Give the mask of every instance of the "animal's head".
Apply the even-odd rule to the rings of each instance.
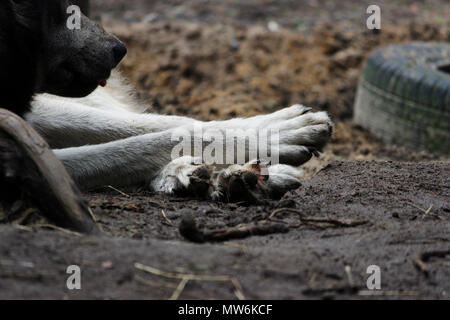
[[[18,23],[22,24],[25,28],[36,35],[40,42],[40,80],[36,91],[45,92],[68,97],[80,97],[88,95],[100,85],[105,85],[112,69],[116,67],[126,54],[126,47],[114,36],[105,32],[102,28],[82,14],[80,15],[77,7],[72,6],[72,2],[65,0],[8,0],[11,4]]]

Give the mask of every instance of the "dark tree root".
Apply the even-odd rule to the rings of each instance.
[[[417,258],[413,260],[413,263],[417,270],[421,271],[427,278],[429,275],[429,270],[427,264],[430,260],[430,259],[434,257],[437,258],[443,258],[450,254],[450,248],[449,250],[437,251],[424,252],[420,254]]]
[[[179,227],[180,234],[187,240],[195,243],[218,242],[223,242],[237,239],[241,239],[253,236],[262,236],[272,234],[289,232],[289,227],[283,224],[275,223],[265,223],[261,224],[247,225],[240,227],[221,230],[209,231],[203,231],[199,229],[192,215],[187,213],[183,217]]]
[[[18,116],[4,109],[0,109],[0,201],[13,201],[22,198],[37,207],[44,216],[59,226],[79,232],[90,234],[98,233],[99,229],[93,220],[87,205],[82,199],[81,194],[61,163],[56,157],[48,145],[31,126]]]

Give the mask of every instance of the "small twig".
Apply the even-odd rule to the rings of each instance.
[[[427,277],[428,277],[428,270],[427,266],[419,256],[417,259],[416,257],[413,261],[414,266]]]
[[[292,212],[301,216],[302,214],[301,212],[295,209],[287,208],[282,208],[273,211],[268,218],[270,220],[276,217],[279,213],[286,212]]]
[[[183,278],[180,282],[178,286],[172,295],[169,299],[170,300],[178,300],[186,285],[189,281],[191,279],[187,278]]]
[[[367,172],[359,172],[361,173],[357,173],[349,175],[345,175],[339,178],[342,180],[347,179],[351,177],[360,176],[366,173]]]
[[[20,214],[20,216],[16,219],[11,222],[14,224],[22,225],[32,214],[37,212],[38,211],[34,208],[28,208]]]
[[[200,275],[177,273],[173,272],[169,272],[161,270],[148,266],[139,263],[135,263],[135,268],[139,270],[143,271],[159,276],[172,279],[178,279],[182,280],[175,291],[171,298],[177,297],[182,292],[188,281],[200,281],[223,282],[231,282],[235,288],[235,294],[240,301],[245,299],[242,288],[239,282],[235,276],[223,275],[215,276],[217,275]]]
[[[421,259],[425,262],[427,262],[432,258],[434,257],[443,258],[448,255],[450,255],[450,250],[441,250],[439,251],[433,251],[425,252],[420,255]]]
[[[154,206],[158,208],[167,208],[165,207],[167,206],[161,205],[161,203],[155,201],[147,200],[147,204]],[[173,206],[169,206],[171,207],[167,207],[170,210],[175,210]]]
[[[131,197],[131,196],[116,188],[110,185],[106,186],[106,187],[111,189],[126,197],[129,197],[127,198]]]
[[[353,287],[354,287],[354,283],[351,268],[348,264],[346,267],[345,265],[345,270],[348,280],[350,286]]]
[[[426,210],[416,205],[410,201],[408,200],[404,201],[411,206],[423,212],[422,220],[423,219],[430,215],[434,217],[439,219],[439,216],[436,214],[431,214],[431,210],[433,210],[434,204],[433,204]]]
[[[235,288],[234,294],[238,299],[239,300],[244,300],[246,299],[243,293],[243,289],[236,277],[231,277],[231,281]]]
[[[425,212],[423,216],[422,217],[423,220],[427,215],[429,215],[431,211],[433,208],[433,203]]]
[[[242,250],[243,254],[247,255],[249,252],[248,248],[245,244],[241,243],[225,242],[224,241],[224,245],[227,246],[237,248],[241,250]]]
[[[13,227],[22,231],[33,232],[33,229],[31,227],[20,225],[12,225]]]
[[[304,222],[310,222],[325,223],[334,225],[338,227],[354,227],[366,224],[369,222],[367,220],[355,221],[350,221],[350,222],[333,219],[323,218],[302,218],[301,220]]]
[[[72,235],[80,236],[83,234],[73,231],[61,227],[55,226],[57,225],[47,224],[37,224],[32,226],[32,227],[37,228],[47,228],[56,230],[62,232]]]
[[[405,202],[415,208],[423,212],[425,212],[427,211],[422,208],[416,205],[410,201],[406,200]]]
[[[171,289],[175,289],[179,286],[178,285],[171,283],[162,281],[162,280],[157,282],[149,281],[137,275],[136,274],[135,280],[140,283],[148,286],[157,287],[162,287]]]
[[[413,261],[414,266],[426,276],[428,276],[429,275],[428,268],[426,263],[433,257],[437,257],[442,258],[448,255],[450,255],[450,250],[445,250],[441,251],[436,251],[424,252],[422,253],[416,258]]]
[[[426,210],[416,205],[412,202],[408,200],[405,201],[405,202],[415,208],[421,211],[422,212],[426,215],[430,213],[433,207],[433,205],[430,206],[429,209]]]
[[[280,219],[277,219],[275,216],[281,213],[290,213],[288,212],[294,213],[298,215],[301,222],[301,224],[289,225],[289,227],[294,228],[298,228],[303,224],[311,226],[322,229],[327,229],[333,227],[333,226],[346,228],[350,227],[354,227],[366,224],[369,222],[366,220],[350,221],[350,222],[327,218],[313,218],[305,217],[302,212],[296,209],[288,208],[278,209],[273,211],[269,216],[268,220],[273,221],[280,222]],[[324,226],[320,224],[330,224]]]
[[[164,210],[161,210],[162,214],[162,215],[164,219],[167,223],[168,224],[171,226],[175,227],[175,225],[166,215],[166,214]]]
[[[431,214],[431,212],[434,206],[433,204],[426,210],[416,205],[410,201],[408,200],[404,201],[411,206],[423,212],[422,219],[425,219],[428,215],[432,216],[438,219],[440,219],[439,215],[437,214]]]
[[[93,221],[97,223],[98,221],[98,220],[94,213],[90,207],[88,207],[88,211],[90,215],[93,220]]]
[[[98,219],[94,213],[90,206],[87,207],[87,208],[90,215],[92,219],[97,226],[98,229],[102,232],[104,231],[102,226],[99,224],[98,223]]]

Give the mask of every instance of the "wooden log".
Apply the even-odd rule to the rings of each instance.
[[[36,207],[40,209],[41,213],[59,226],[83,233],[94,234],[100,232],[91,215],[87,204],[83,200],[80,192],[60,161],[56,157],[44,139],[28,124],[21,118],[7,110],[0,108],[0,196],[13,193],[17,190],[27,198],[31,200]]]

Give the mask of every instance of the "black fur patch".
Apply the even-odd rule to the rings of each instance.
[[[40,79],[39,72],[41,63],[40,59],[41,27],[41,19],[39,13],[41,1],[23,0],[3,0],[0,4],[0,88],[1,97],[0,107],[22,115],[29,110],[32,96],[39,84]]]
[[[30,110],[30,102],[34,94],[44,92],[69,97],[82,97],[89,94],[108,79],[112,70],[122,59],[126,53],[126,47],[115,37],[107,33],[99,26],[83,15],[79,15],[79,27],[75,29],[70,27],[67,23],[69,16],[74,14],[67,10],[70,4],[69,0],[0,0],[0,108],[7,109],[21,116]],[[78,0],[77,3],[86,5],[89,1],[83,0]]]

